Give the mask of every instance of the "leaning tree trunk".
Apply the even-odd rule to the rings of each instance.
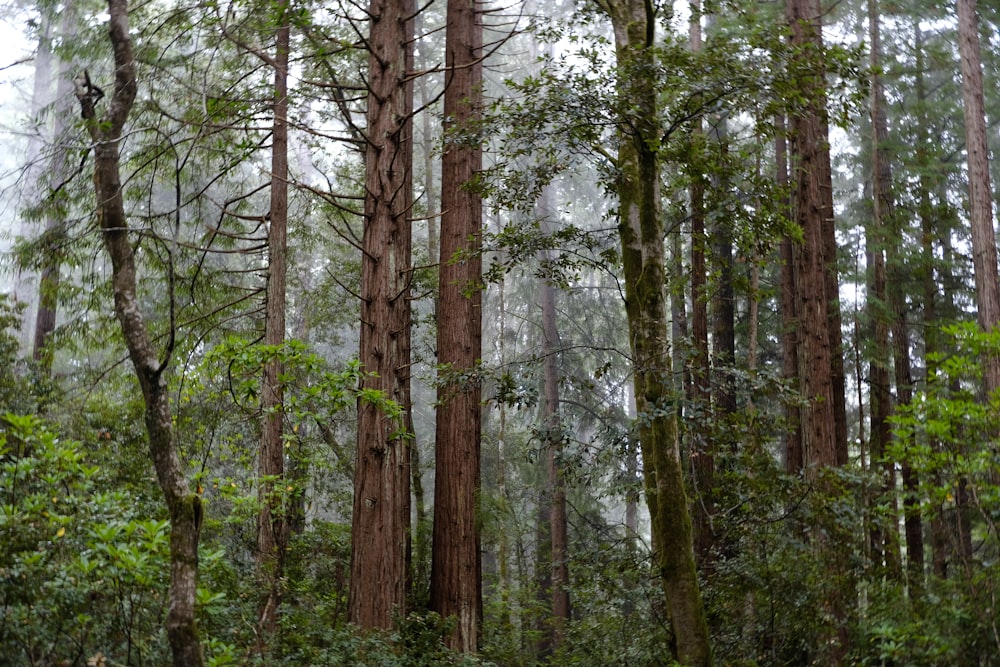
[[[676,659],[685,666],[706,666],[712,663],[707,622],[700,591],[694,556],[691,519],[684,484],[673,401],[673,393],[665,285],[665,230],[661,212],[659,156],[656,149],[661,132],[657,112],[657,83],[655,79],[655,26],[657,19],[651,4],[642,0],[602,0],[598,3],[611,19],[615,35],[618,76],[618,94],[622,102],[619,130],[618,175],[615,186],[619,201],[619,228],[625,284],[626,310],[634,369],[634,389],[639,417],[636,428],[642,451],[647,505],[650,512],[656,567],[666,598],[676,644]]]
[[[372,0],[370,17],[365,216],[362,258],[360,360],[366,373],[362,388],[379,391],[406,411],[410,409],[410,339],[411,317],[409,285],[411,277],[412,137],[413,94],[412,71],[414,1]],[[349,610],[351,622],[363,628],[391,628],[396,617],[405,614],[410,580],[410,430],[402,415],[394,414],[381,406],[359,399]]]
[[[137,294],[137,275],[135,250],[130,240],[119,167],[119,145],[125,123],[133,106],[137,91],[136,70],[128,23],[127,0],[109,0],[109,29],[114,53],[115,75],[114,91],[106,112],[99,118],[95,106],[102,94],[85,73],[79,79],[76,94],[80,102],[83,120],[92,140],[95,154],[94,179],[98,222],[105,248],[111,260],[115,310],[145,402],[145,419],[152,462],[168,508],[171,528],[169,549],[171,569],[167,631],[174,667],[201,667],[204,663],[195,617],[195,598],[198,563],[198,544],[202,518],[201,497],[190,490],[174,438],[166,374],[174,341],[171,334],[161,361],[148,331]]]
[[[448,0],[447,11],[444,111],[445,122],[442,167],[438,326],[437,341],[440,374],[438,386],[433,536],[432,541],[431,609],[446,617],[455,616],[457,623],[446,644],[465,653],[477,652],[482,618],[481,557],[478,514],[480,482],[481,422],[481,389],[477,368],[481,354],[481,245],[482,209],[481,196],[474,185],[482,166],[482,151],[474,124],[481,115],[482,53],[481,0]]]

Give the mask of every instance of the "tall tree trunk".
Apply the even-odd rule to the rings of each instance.
[[[803,239],[798,248],[796,267],[797,309],[801,334],[800,375],[804,395],[809,399],[804,411],[805,458],[807,467],[837,466],[839,445],[834,406],[837,402],[832,372],[835,340],[832,331],[831,302],[838,295],[829,293],[827,280],[829,257],[826,241],[826,229],[833,219],[831,176],[824,76],[814,62],[809,62],[809,72],[800,83],[807,100],[805,108],[791,118],[791,144],[793,187],[792,217],[802,230]],[[821,47],[819,0],[791,0],[787,3],[789,24],[792,28],[792,42],[799,50],[800,57],[809,58],[809,48]]]
[[[841,420],[840,410],[845,405],[835,251],[831,169],[828,136],[825,72],[817,56],[822,52],[821,9],[819,0],[789,0],[785,8],[796,58],[803,60],[797,83],[804,103],[790,118],[792,193],[792,218],[802,230],[802,240],[796,249],[796,309],[799,319],[799,372],[801,391],[807,402],[803,409],[803,440],[806,477],[817,479],[824,468],[842,465],[846,460],[846,416]],[[841,581],[844,575],[832,577],[824,595],[828,613],[834,620],[825,637],[821,638],[822,660],[838,665],[848,653],[847,616],[850,607],[849,596]],[[830,568],[842,567],[837,561],[830,561]],[[823,544],[817,543],[816,548],[823,551]]]
[[[931,192],[935,185],[929,175],[932,162],[931,151],[931,133],[926,111],[927,96],[925,80],[924,32],[920,25],[920,19],[915,19],[914,27],[915,90],[919,112],[917,132],[920,139],[917,152],[919,175],[919,193],[918,214],[921,224],[921,268],[923,281],[923,318],[924,352],[927,378],[933,376],[936,371],[935,353],[939,352],[937,307],[938,301],[938,283],[936,279],[934,248],[937,243],[936,214],[931,198]],[[932,572],[943,579],[947,572],[947,533],[943,517],[943,507],[939,504],[933,507],[930,520],[930,532]],[[908,500],[919,508],[918,481],[908,462],[904,462],[903,478]],[[940,452],[940,443],[932,437],[929,444],[933,452]],[[935,473],[931,482],[940,488],[940,474]],[[910,480],[912,487],[907,485],[907,468],[910,468]],[[908,525],[908,545],[909,549],[909,529]]]
[[[482,150],[474,125],[481,115],[482,53],[481,0],[448,0],[447,11],[444,114],[445,138],[442,160],[441,231],[437,349],[441,376],[438,386],[434,512],[431,584],[431,608],[445,617],[454,616],[458,623],[446,642],[451,648],[471,654],[477,650],[482,619],[481,562],[478,509],[480,484],[481,420],[481,385],[476,371],[481,354],[481,264],[482,202],[474,184],[482,167]]]
[[[115,74],[114,91],[104,116],[98,117],[95,107],[99,92],[89,81],[89,75],[79,78],[76,92],[86,128],[92,140],[95,157],[94,175],[97,215],[103,242],[112,264],[112,282],[115,310],[144,399],[146,425],[152,462],[168,508],[171,529],[169,546],[171,570],[167,619],[167,635],[175,667],[201,667],[204,663],[195,617],[195,599],[198,564],[198,544],[202,519],[201,497],[191,491],[175,441],[166,374],[175,339],[171,333],[161,361],[146,325],[137,291],[137,275],[135,250],[130,239],[119,166],[119,147],[123,129],[134,104],[137,91],[136,70],[128,23],[127,0],[109,0],[109,32],[114,54]]]
[[[647,504],[649,508],[656,566],[665,594],[676,643],[676,659],[685,666],[704,666],[712,663],[708,631],[695,565],[691,520],[685,490],[672,395],[671,364],[668,341],[667,307],[664,288],[665,236],[659,188],[660,166],[657,151],[661,130],[657,121],[657,83],[654,78],[656,17],[652,5],[644,0],[600,0],[599,5],[609,15],[614,29],[618,75],[618,96],[622,100],[617,159],[618,176],[615,185],[619,200],[619,232],[622,248],[627,318],[634,370],[634,388],[639,419],[635,427],[641,444]]]
[[[961,64],[969,187],[969,208],[976,293],[979,324],[983,331],[992,331],[1000,322],[1000,279],[998,279],[997,252],[994,226],[985,115],[983,77],[976,0],[957,0],[959,50]],[[987,395],[1000,389],[1000,355],[986,352],[984,360],[984,378]]]
[[[714,505],[711,491],[715,484],[715,467],[710,418],[711,411],[709,334],[708,303],[710,299],[707,280],[706,255],[709,245],[709,238],[706,231],[704,198],[707,179],[701,171],[704,160],[696,158],[689,188],[691,231],[690,262],[691,266],[690,277],[692,310],[691,317],[691,383],[688,397],[693,416],[688,422],[688,443],[694,494],[693,524],[695,550],[699,565],[703,567],[710,563],[714,538],[712,520]],[[701,15],[700,0],[690,2],[692,15],[689,25],[689,44],[692,51],[698,53],[702,46]],[[692,121],[692,152],[704,152],[704,132],[702,126],[703,119],[699,116]]]
[[[795,281],[796,260],[792,238],[786,234],[782,239],[779,247],[781,291],[780,303],[782,334],[782,377],[789,382],[797,382],[799,375],[798,348],[799,328],[796,299],[797,291]],[[785,467],[790,474],[800,474],[804,469],[804,460],[801,424],[801,410],[794,400],[785,403]],[[777,120],[778,131],[775,142],[776,181],[783,190],[788,186],[787,142],[784,135],[785,129],[784,118],[780,116]],[[786,198],[781,205],[790,212],[790,201]]]
[[[544,278],[539,285],[539,298],[542,314],[543,342],[543,430],[546,442],[546,484],[549,501],[550,570],[551,626],[548,630],[550,651],[556,652],[564,642],[566,629],[570,616],[567,513],[565,480],[561,466],[562,450],[564,440],[559,400],[559,378],[558,365],[560,342],[557,324],[556,288]],[[554,214],[552,185],[543,190],[537,208],[543,234],[550,234],[552,230],[551,218]],[[546,259],[552,260],[551,251],[545,251]]]
[[[411,317],[409,287],[411,275],[412,137],[413,94],[412,75],[414,1],[372,0],[369,10],[370,17],[365,219],[363,240],[360,360],[366,373],[362,388],[377,390],[408,412],[410,408],[410,339]],[[359,398],[358,411],[358,438],[355,474],[349,614],[351,622],[363,628],[391,628],[395,614],[404,614],[409,581],[410,511],[410,435],[405,418]]]
[[[866,244],[871,262],[871,295],[866,304],[874,334],[870,372],[871,394],[871,458],[873,469],[880,465],[880,484],[877,490],[876,506],[896,507],[895,493],[896,483],[894,461],[886,459],[886,450],[892,437],[889,420],[892,414],[889,371],[890,348],[889,332],[893,311],[887,307],[888,301],[886,277],[886,249],[897,240],[891,234],[894,229],[894,209],[891,167],[886,150],[888,132],[885,114],[884,89],[879,71],[881,65],[879,19],[877,0],[868,0],[871,77],[870,115],[872,124],[872,184],[873,216],[866,235]],[[892,511],[887,521],[872,530],[872,554],[884,559],[884,565],[890,576],[899,577],[901,573],[898,533],[898,519]]]
[[[264,364],[261,393],[262,426],[259,462],[261,506],[258,522],[258,567],[266,587],[259,618],[259,638],[276,630],[283,562],[289,538],[286,504],[283,425],[284,421],[282,374],[283,364],[277,355]],[[266,296],[264,344],[270,346],[279,346],[285,342],[286,273],[288,198],[288,101],[287,92],[290,37],[287,0],[282,0],[273,9],[276,15],[276,44],[273,62],[274,84],[270,198],[270,218],[268,236],[268,275]]]

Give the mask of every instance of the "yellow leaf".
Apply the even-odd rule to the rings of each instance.
[[[289,485],[289,486],[286,487],[286,491],[290,491],[289,492],[293,490],[293,487]]]
[[[57,538],[61,538],[65,535],[66,531],[65,527],[60,527],[57,532],[56,535]]]

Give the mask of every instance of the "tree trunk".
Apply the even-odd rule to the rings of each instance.
[[[556,291],[551,283],[543,279],[539,283],[539,300],[542,312],[543,344],[543,423],[542,431],[545,435],[547,471],[546,484],[549,501],[550,570],[551,626],[548,630],[550,651],[556,652],[564,642],[566,629],[570,616],[567,514],[565,481],[561,466],[562,447],[564,441],[559,403],[559,380],[558,365],[560,342],[557,324]],[[551,234],[551,218],[554,214],[552,203],[552,185],[543,190],[537,209],[541,222],[542,234]],[[551,260],[551,251],[545,251],[546,258]]]
[[[802,230],[802,240],[796,249],[795,275],[796,309],[799,319],[799,374],[801,391],[806,401],[802,411],[804,464],[807,478],[822,479],[821,470],[846,463],[846,417],[836,268],[830,155],[829,151],[824,69],[817,56],[822,52],[820,0],[788,0],[786,11],[796,58],[802,59],[802,74],[796,82],[803,98],[802,106],[790,118],[792,193],[792,218]],[[826,611],[834,621],[819,642],[822,660],[831,664],[840,664],[848,653],[847,616],[850,607],[849,594],[840,580],[846,578],[840,562],[832,559],[828,566],[842,573],[831,577],[824,591]],[[829,550],[818,537],[815,548],[820,551]]]
[[[447,0],[445,95],[444,99],[445,137],[442,165],[439,296],[437,347],[440,372],[438,395],[431,587],[431,608],[445,617],[456,616],[457,626],[446,642],[451,648],[468,653],[477,652],[482,617],[481,566],[478,507],[480,483],[481,421],[481,388],[477,369],[481,353],[481,250],[482,200],[474,185],[482,166],[482,151],[474,124],[481,115],[482,51],[481,0]]]
[[[657,150],[661,129],[656,119],[657,85],[655,79],[655,17],[652,5],[641,0],[601,1],[600,5],[610,17],[614,28],[618,71],[618,94],[623,103],[619,128],[618,176],[615,185],[619,200],[619,232],[622,248],[627,319],[634,370],[634,389],[639,417],[636,427],[643,458],[646,498],[650,513],[656,567],[665,594],[676,643],[676,659],[684,666],[704,666],[712,663],[708,631],[695,565],[691,521],[684,484],[673,398],[664,273],[665,262],[664,229],[659,188],[660,168]]]
[[[796,260],[792,238],[786,235],[782,238],[779,251],[780,263],[781,296],[780,301],[782,336],[782,377],[789,382],[797,382],[799,375],[798,348],[798,339],[799,329],[796,300],[797,291],[795,281]],[[787,472],[794,475],[800,474],[804,469],[800,407],[793,401],[785,403],[785,464]],[[785,126],[783,116],[777,119],[778,131],[775,143],[776,181],[781,188],[786,188],[788,184],[787,144],[784,134]],[[781,205],[790,210],[790,201],[786,198]]]
[[[379,391],[405,410],[410,410],[410,339],[411,317],[409,289],[411,274],[412,138],[413,92],[412,79],[414,1],[373,0],[369,8],[370,17],[365,218],[363,241],[360,361],[366,374],[362,388]],[[405,614],[409,577],[410,515],[410,435],[404,415],[394,415],[379,406],[359,399],[349,611],[351,622],[363,628],[391,628],[394,616]]]
[[[976,299],[979,323],[983,331],[992,331],[1000,322],[1000,282],[998,278],[997,255],[993,215],[985,114],[983,79],[976,0],[957,0],[959,49],[961,65],[969,186],[969,211],[971,230]],[[1000,388],[1000,356],[985,351],[983,360],[986,392],[991,394]]]
[[[938,297],[938,282],[935,278],[935,267],[934,248],[938,241],[935,210],[930,194],[934,185],[929,175],[931,164],[931,133],[926,112],[927,95],[925,82],[924,33],[918,18],[914,23],[914,87],[919,111],[917,132],[920,139],[917,152],[919,175],[919,195],[918,214],[921,224],[921,270],[923,281],[923,314],[924,352],[927,378],[933,376],[936,371],[935,353],[939,352],[937,311]],[[947,569],[947,539],[943,516],[943,507],[938,503],[931,511],[930,530],[932,573],[944,579]],[[919,509],[918,480],[909,463],[904,461],[903,476],[907,502],[911,503]],[[932,452],[940,452],[940,444],[936,438],[931,438],[929,444]],[[939,487],[941,483],[940,474],[934,474],[931,483]],[[908,550],[911,529],[908,523],[907,528]]]
[[[258,568],[266,587],[259,618],[259,639],[276,631],[283,562],[289,538],[286,503],[283,425],[284,421],[282,376],[283,364],[276,354],[264,364],[261,393],[262,429],[259,462],[261,510],[258,519]],[[268,272],[265,315],[265,345],[277,347],[285,342],[286,273],[288,201],[288,101],[287,92],[290,37],[287,0],[283,0],[274,7],[277,17],[275,57],[273,61],[274,84],[270,198],[270,217],[268,235]]]
[[[92,140],[95,155],[94,180],[98,220],[104,244],[112,263],[112,282],[115,310],[143,396],[146,409],[145,419],[152,462],[168,508],[171,528],[169,549],[171,569],[167,618],[167,635],[175,667],[201,667],[204,663],[195,617],[195,599],[198,564],[198,544],[202,519],[201,497],[190,491],[172,431],[172,418],[166,374],[174,341],[171,334],[162,361],[158,357],[141,310],[137,290],[136,256],[129,235],[128,221],[125,214],[119,163],[119,145],[124,125],[134,104],[137,91],[136,70],[129,31],[127,0],[109,0],[109,28],[115,66],[114,91],[105,114],[99,118],[96,112],[97,89],[89,83],[89,76],[79,79],[76,93],[81,105],[83,120]]]
[[[710,240],[706,232],[704,200],[706,178],[701,171],[702,159],[696,159],[689,188],[691,231],[690,261],[691,313],[691,383],[688,398],[693,418],[688,420],[688,453],[691,463],[691,478],[694,491],[693,516],[694,543],[698,564],[703,568],[711,562],[714,539],[712,520],[714,509],[712,490],[715,484],[715,467],[710,418],[711,410],[708,302],[710,298],[706,274],[706,254]],[[692,52],[700,52],[702,43],[700,2],[696,0],[691,3],[692,17],[689,24],[689,45]],[[700,116],[692,120],[692,152],[704,151],[704,133]]]
[[[888,132],[885,114],[884,89],[879,71],[881,65],[879,20],[877,0],[868,0],[871,77],[870,115],[872,124],[872,184],[873,216],[866,235],[866,244],[871,262],[871,295],[866,304],[870,323],[874,330],[870,375],[871,393],[871,460],[873,469],[880,465],[879,480],[875,505],[896,508],[895,490],[896,486],[895,462],[886,459],[886,450],[892,438],[889,420],[892,414],[889,365],[890,353],[889,332],[893,311],[887,308],[886,249],[898,241],[892,233],[895,229],[891,166],[886,151]],[[887,520],[872,530],[872,554],[882,561],[890,577],[901,577],[901,570],[897,524],[898,519],[892,511]]]

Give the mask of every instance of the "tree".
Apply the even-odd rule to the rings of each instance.
[[[379,392],[406,412],[410,409],[411,256],[413,69],[413,22],[416,4],[412,1],[374,0],[370,6],[369,63],[365,171],[365,222],[362,245],[360,358],[365,374],[358,406],[358,439],[355,469],[349,614],[351,622],[363,628],[391,628],[395,617],[405,613],[410,579],[410,453],[412,430],[398,413],[364,400],[364,391]]]
[[[994,228],[985,114],[982,65],[978,22],[975,0],[957,0],[959,50],[961,65],[967,157],[968,161],[969,215],[972,240],[972,249],[979,324],[984,331],[992,331],[1000,322],[1000,281],[998,277],[996,241]],[[988,352],[984,359],[984,376],[986,392],[990,394],[1000,389],[1000,357]]]
[[[169,511],[171,579],[169,593],[170,605],[166,620],[167,632],[175,667],[199,667],[204,664],[195,615],[195,600],[198,565],[198,545],[203,516],[201,497],[190,490],[174,438],[167,374],[175,341],[171,334],[163,351],[158,351],[148,330],[137,293],[136,249],[130,240],[119,163],[120,140],[137,94],[136,66],[128,22],[127,0],[108,0],[110,42],[114,51],[115,74],[114,88],[105,113],[98,117],[96,106],[104,94],[91,81],[86,69],[78,78],[76,93],[86,128],[93,142],[96,216],[104,246],[112,264],[112,281],[115,311],[145,403],[145,422],[151,459]]]
[[[546,633],[550,651],[557,651],[565,640],[571,611],[569,585],[569,547],[568,543],[566,485],[562,461],[564,436],[560,405],[559,378],[560,335],[557,322],[556,289],[549,280],[544,279],[539,282],[539,303],[541,308],[543,337],[542,351],[543,361],[542,439],[545,447],[546,473],[544,500],[547,504],[550,564],[548,581],[551,605],[551,626]],[[552,217],[555,213],[552,201],[554,195],[551,184],[543,190],[537,206],[543,235],[552,232]],[[551,251],[544,251],[543,259],[551,263],[553,259]]]
[[[482,163],[482,152],[476,120],[481,117],[482,55],[482,8],[480,0],[448,0],[447,9],[444,109],[444,148],[442,153],[440,251],[437,351],[439,364],[431,583],[431,608],[445,617],[455,616],[458,624],[448,639],[448,646],[470,654],[478,649],[482,614],[481,571],[478,506],[480,484],[481,420],[481,387],[477,372],[481,353],[481,246],[482,206],[477,184]]]
[[[634,390],[639,418],[635,424],[643,458],[646,500],[650,512],[656,568],[664,590],[676,644],[676,659],[683,665],[699,666],[712,664],[708,629],[699,587],[693,549],[692,525],[683,479],[675,412],[671,405],[673,392],[665,290],[665,233],[659,193],[660,165],[657,151],[662,130],[658,124],[655,35],[656,18],[652,5],[640,0],[599,0],[598,4],[611,20],[615,38],[619,108],[615,190],[618,200],[618,226],[624,274],[626,310],[634,376]]]
[[[260,617],[261,633],[273,633],[276,628],[284,556],[288,548],[289,525],[285,501],[285,457],[283,389],[283,365],[278,354],[264,365],[261,395],[262,424],[259,460],[261,506],[258,524],[258,562],[267,587]],[[265,311],[265,345],[279,347],[285,342],[288,202],[288,74],[290,43],[289,7],[287,0],[282,0],[274,6],[276,31],[275,55],[271,63],[274,70],[273,124],[272,129],[270,189],[270,223],[268,229],[268,264]]]

